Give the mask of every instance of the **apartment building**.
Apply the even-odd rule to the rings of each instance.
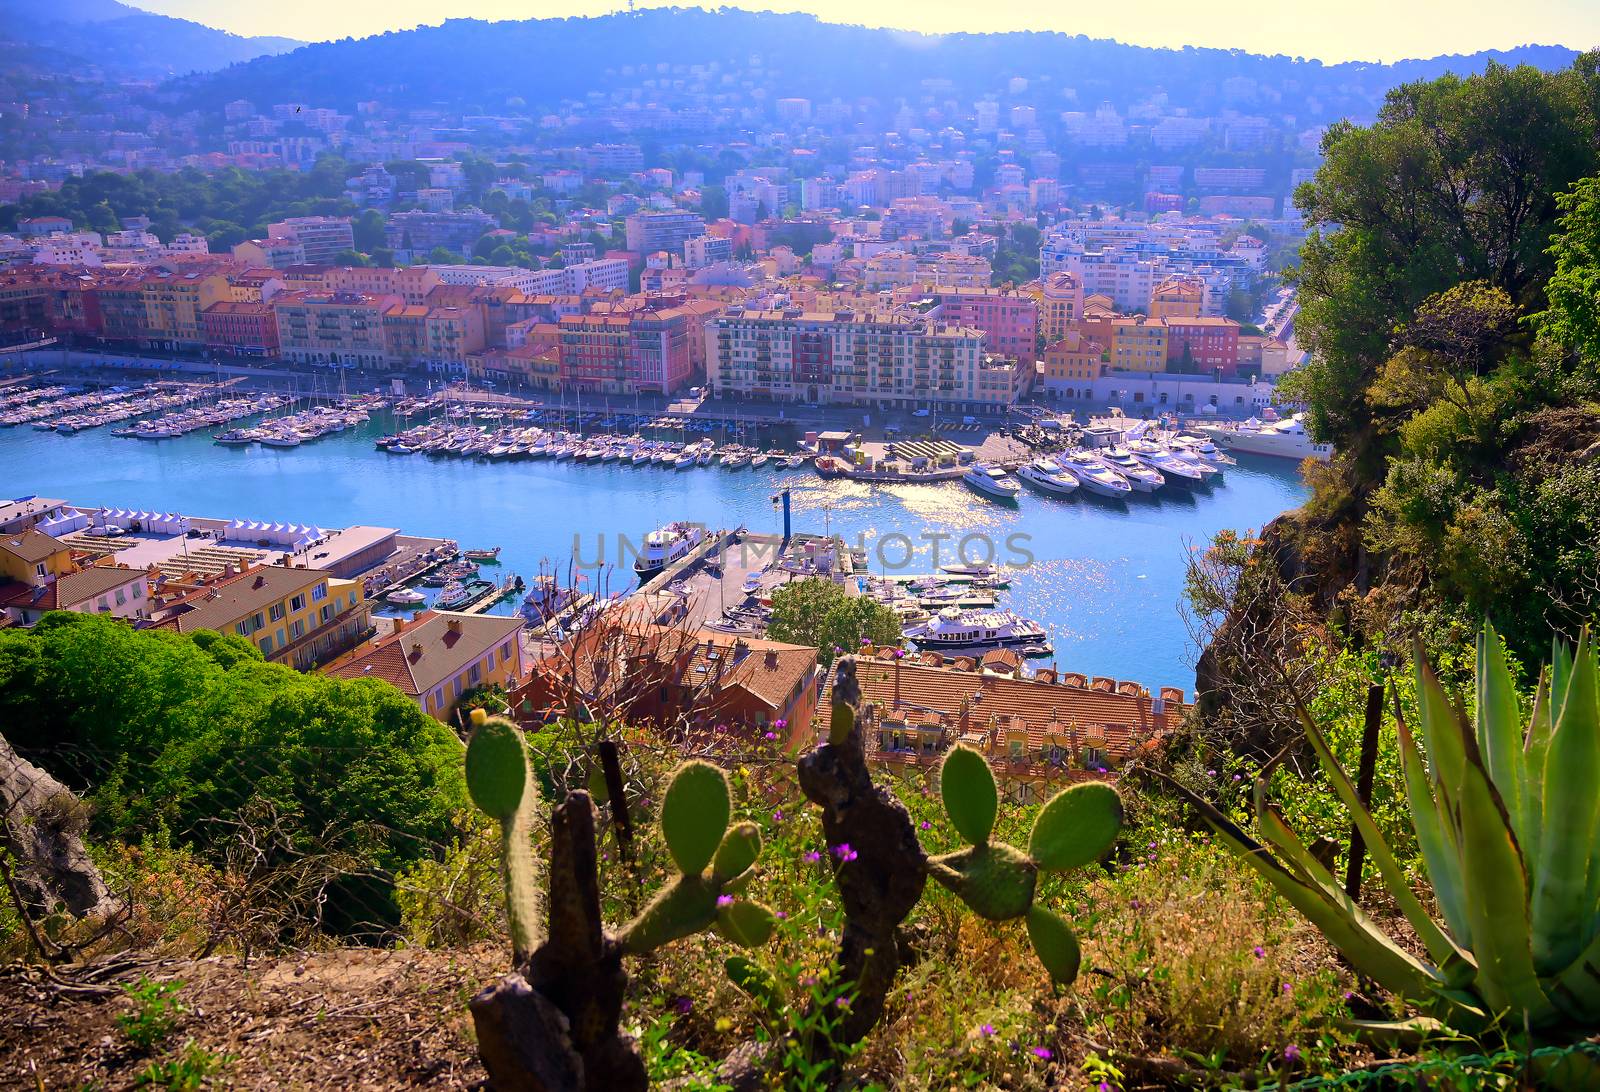
[[[330,291],[345,293],[355,293],[378,296],[388,295],[397,296],[408,306],[426,304],[430,292],[444,281],[437,268],[428,266],[389,267],[337,267],[324,276],[324,283]]]
[[[271,565],[250,567],[239,573],[227,574],[160,606],[153,618],[155,626],[185,633],[207,630],[241,636],[259,648],[268,661],[308,670],[353,646],[371,631],[370,610],[359,579],[341,580],[322,570]]]
[[[647,254],[663,250],[676,254],[683,253],[684,244],[688,239],[706,234],[706,224],[702,217],[685,209],[640,211],[632,214],[625,219],[625,235],[627,249],[637,254]]]
[[[0,617],[15,625],[32,626],[47,612],[56,610],[105,614],[136,621],[148,616],[147,571],[120,566],[80,564],[65,543],[35,528],[0,535]]]
[[[1239,324],[1230,318],[1198,317],[1164,319],[1167,330],[1167,370],[1177,372],[1196,372],[1209,375],[1220,372],[1226,378],[1237,374],[1239,362]]]
[[[734,307],[705,325],[708,385],[718,395],[812,404],[846,404],[902,409],[942,406],[959,412],[997,409],[1012,404],[1030,387],[1034,367],[988,353],[982,330],[948,324],[934,306],[907,307],[885,311],[806,312],[796,308],[783,311]]]
[[[141,288],[141,299],[145,308],[143,342],[150,347],[169,350],[196,349],[205,343],[200,318],[207,307],[229,299],[231,291],[226,277],[220,273],[181,273],[151,272],[145,276]]]
[[[1112,320],[1111,366],[1115,371],[1162,372],[1166,370],[1168,333],[1165,321],[1140,315]]]
[[[1017,290],[987,287],[967,287],[934,291],[930,297],[940,306],[940,318],[953,325],[976,327],[987,335],[987,349],[992,353],[1013,357],[1028,365],[1038,359],[1038,301],[1031,295]]]
[[[1089,384],[1101,377],[1109,362],[1106,347],[1077,329],[1069,329],[1063,337],[1045,346],[1041,368],[1041,379],[1045,392],[1055,397],[1091,397]]]
[[[428,610],[409,622],[397,619],[392,632],[328,664],[323,673],[343,679],[378,678],[392,684],[413,700],[424,713],[446,723],[463,693],[482,686],[499,686],[509,691],[527,674],[519,634],[522,624],[520,617],[463,614]]]
[[[585,315],[564,316],[559,322],[559,353],[562,389],[591,390],[606,393],[648,393],[671,394],[687,386],[693,374],[694,356],[693,341],[702,338],[701,312],[683,307],[616,308],[601,304]]]
[[[376,369],[388,366],[388,353],[385,343],[384,316],[387,311],[402,304],[398,296],[354,293],[284,292],[274,300],[281,357],[298,364],[370,368]]]
[[[303,252],[302,261],[315,264],[332,262],[341,252],[354,250],[353,227],[349,217],[304,216],[294,217],[268,225],[268,239],[288,240],[298,244]]]
[[[222,355],[248,357],[264,357],[278,355],[279,343],[276,315],[272,304],[260,302],[241,302],[231,299],[211,304],[201,315],[202,337],[207,350]]]
[[[1084,294],[1080,278],[1067,271],[1057,271],[1044,278],[1038,285],[1039,316],[1038,321],[1040,338],[1047,345],[1060,340],[1082,316]]]

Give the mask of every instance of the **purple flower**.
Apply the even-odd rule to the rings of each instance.
[[[764,734],[763,738],[768,741],[775,740],[777,736],[776,732],[768,731]]]
[[[1286,994],[1290,992],[1292,988],[1290,983],[1286,982],[1282,984],[1282,991]]]
[[[1297,1045],[1291,1044],[1285,1048],[1283,1053],[1285,1061],[1291,1063],[1298,1062],[1301,1057],[1301,1052]]]
[[[724,894],[719,896],[716,901],[716,904],[719,908],[733,905],[734,900],[733,896]]]
[[[787,913],[781,910],[779,910],[774,912],[776,918],[781,920],[787,918]]]
[[[1097,1092],[1112,1092],[1112,1089],[1109,1083],[1105,1081],[1100,1081],[1097,1086]]]
[[[986,1023],[979,1028],[980,1035],[984,1037],[992,1037],[995,1033],[995,1029],[992,1024]]]
[[[851,847],[848,843],[841,843],[840,845],[832,847],[831,851],[838,859],[842,863],[847,863],[856,859],[858,855]]]
[[[774,721],[774,727],[779,730],[786,728],[788,721],[784,718],[779,718]]]
[[[1032,1052],[1034,1056],[1042,1060],[1050,1060],[1053,1056],[1052,1051],[1048,1048],[1042,1046],[1033,1048]]]
[[[821,853],[817,851],[807,851],[804,855],[804,859],[808,862],[818,862],[821,858]]]
[[[692,1000],[686,996],[681,996],[676,998],[673,1004],[674,1009],[680,1014],[687,1014],[692,1010],[693,1004]]]
[[[841,1008],[848,1008],[850,1002],[848,997],[844,996],[841,996],[836,999],[836,1005]]]
[[[775,810],[772,815],[772,820],[775,822],[782,822],[784,818],[782,810]]]
[[[869,646],[871,643],[870,639],[864,636],[860,638],[860,644],[863,646]]]
[[[1206,772],[1208,776],[1214,777],[1217,775],[1217,771],[1214,769],[1210,769]]]
[[[1253,954],[1255,958],[1259,960],[1264,958],[1265,954],[1264,948],[1258,945],[1253,948]]]
[[[920,824],[920,829],[925,830],[930,830],[932,825],[931,822],[927,820],[923,820]]]
[[[1136,897],[1130,900],[1130,909],[1137,910],[1141,908],[1141,901]]]
[[[1233,781],[1237,782],[1241,780],[1241,775],[1235,773],[1232,777]]]

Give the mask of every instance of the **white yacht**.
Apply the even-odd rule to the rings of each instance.
[[[1126,499],[1133,491],[1132,485],[1127,478],[1086,451],[1071,452],[1067,457],[1066,468],[1079,479],[1080,484],[1091,493],[1112,499]]]
[[[413,589],[404,587],[389,592],[383,597],[388,603],[407,606],[420,605],[426,601],[426,596],[422,593]]]
[[[1165,484],[1166,480],[1160,471],[1143,463],[1125,447],[1118,446],[1110,448],[1097,449],[1094,454],[1105,464],[1126,478],[1135,492],[1152,493]]]
[[[1198,460],[1184,457],[1153,441],[1135,440],[1128,445],[1128,449],[1138,461],[1161,472],[1168,482],[1179,485],[1196,486],[1203,485],[1218,472],[1216,468],[1204,464]]]
[[[994,499],[1009,501],[1016,500],[1022,488],[1004,469],[986,463],[974,463],[964,475],[962,479],[969,487]]]
[[[947,607],[925,623],[913,626],[905,631],[905,636],[923,649],[974,649],[1037,645],[1044,641],[1046,634],[1038,624],[1007,610],[964,611],[955,607]]]
[[[680,560],[702,541],[705,535],[704,526],[683,521],[676,521],[649,533],[633,567],[641,580],[647,579],[667,566]]]
[[[1263,421],[1253,417],[1239,424],[1214,423],[1197,426],[1227,452],[1290,458],[1300,460],[1310,457],[1325,462],[1332,458],[1332,445],[1315,441],[1305,426],[1303,415],[1298,413],[1287,419],[1275,421]]]
[[[1018,468],[1017,476],[1023,482],[1046,494],[1058,496],[1074,495],[1079,485],[1078,479],[1052,460],[1040,459]]]

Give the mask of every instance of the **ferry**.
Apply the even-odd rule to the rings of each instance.
[[[1038,459],[1019,468],[1016,476],[1023,482],[1046,494],[1063,497],[1074,495],[1079,486],[1077,478],[1051,459]]]
[[[975,490],[992,498],[1005,501],[1015,501],[1022,490],[1020,485],[1002,468],[982,463],[975,463],[963,476],[962,481]]]
[[[1041,626],[1008,610],[990,610],[964,611],[956,607],[947,607],[925,623],[913,626],[905,631],[905,636],[923,649],[947,649],[974,650],[1007,647],[1019,647],[1029,651],[1045,645],[1046,635]]]
[[[705,530],[702,526],[684,521],[676,521],[660,528],[647,535],[641,552],[634,565],[635,572],[641,580],[645,580],[688,555],[705,538]]]

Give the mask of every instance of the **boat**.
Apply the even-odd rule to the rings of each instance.
[[[994,499],[1005,501],[1014,501],[1021,492],[1021,487],[1003,468],[983,463],[974,463],[963,476],[962,481],[973,489]]]
[[[1077,451],[1068,455],[1065,466],[1079,481],[1081,486],[1093,494],[1112,499],[1126,499],[1133,491],[1132,485],[1127,478],[1100,461],[1087,451]]]
[[[392,604],[406,606],[420,605],[426,602],[426,595],[414,589],[402,587],[388,592],[384,596],[385,601]]]
[[[1264,421],[1254,417],[1237,424],[1206,424],[1196,426],[1229,454],[1246,454],[1290,458],[1297,460],[1312,458],[1326,462],[1333,456],[1332,445],[1315,441],[1305,426],[1303,414],[1297,413],[1289,418],[1276,421]]]
[[[473,597],[472,592],[463,584],[454,580],[443,588],[434,603],[435,608],[445,610],[451,610],[468,605]]]
[[[1075,494],[1079,484],[1077,478],[1052,461],[1040,459],[1020,467],[1017,472],[1017,477],[1023,482],[1046,494],[1057,496],[1070,496]]]
[[[966,611],[952,605],[941,610],[928,622],[908,628],[904,635],[923,649],[941,649],[972,650],[1034,645],[1045,641],[1045,631],[1036,623],[1007,610],[986,610]]]
[[[744,467],[750,463],[750,455],[738,449],[729,449],[722,454],[721,465],[729,469],[736,469]]]
[[[483,562],[496,562],[502,547],[496,546],[491,548],[481,549],[470,549],[463,551],[463,557],[469,560]]]
[[[1143,463],[1123,446],[1095,450],[1096,456],[1104,463],[1127,479],[1135,492],[1152,493],[1165,484],[1165,478],[1160,471]]]
[[[676,521],[648,533],[633,568],[641,580],[645,580],[688,555],[705,538],[705,530],[703,526],[685,521]]]
[[[632,455],[630,460],[633,465],[638,465],[651,462],[654,454],[651,448],[641,448]]]
[[[715,456],[711,447],[707,446],[702,446],[696,458],[697,465],[702,466],[710,466],[714,460]]]
[[[694,467],[696,463],[696,455],[691,451],[685,450],[676,457],[673,464],[676,470],[682,470]]]
[[[759,574],[752,574],[745,579],[742,585],[742,591],[747,595],[753,595],[761,592],[765,589]]]
[[[1167,448],[1151,441],[1137,440],[1128,444],[1128,449],[1137,460],[1148,466],[1161,472],[1167,481],[1174,484],[1192,486],[1204,485],[1218,470],[1202,463],[1179,455]]]
[[[804,466],[806,459],[806,455],[797,453],[788,456],[785,462],[785,467],[790,470],[799,469]]]
[[[940,566],[940,571],[951,576],[994,580],[999,577],[999,570],[993,563],[957,563]]]
[[[769,456],[764,453],[756,453],[750,457],[750,465],[753,469],[763,467],[769,462]]]

